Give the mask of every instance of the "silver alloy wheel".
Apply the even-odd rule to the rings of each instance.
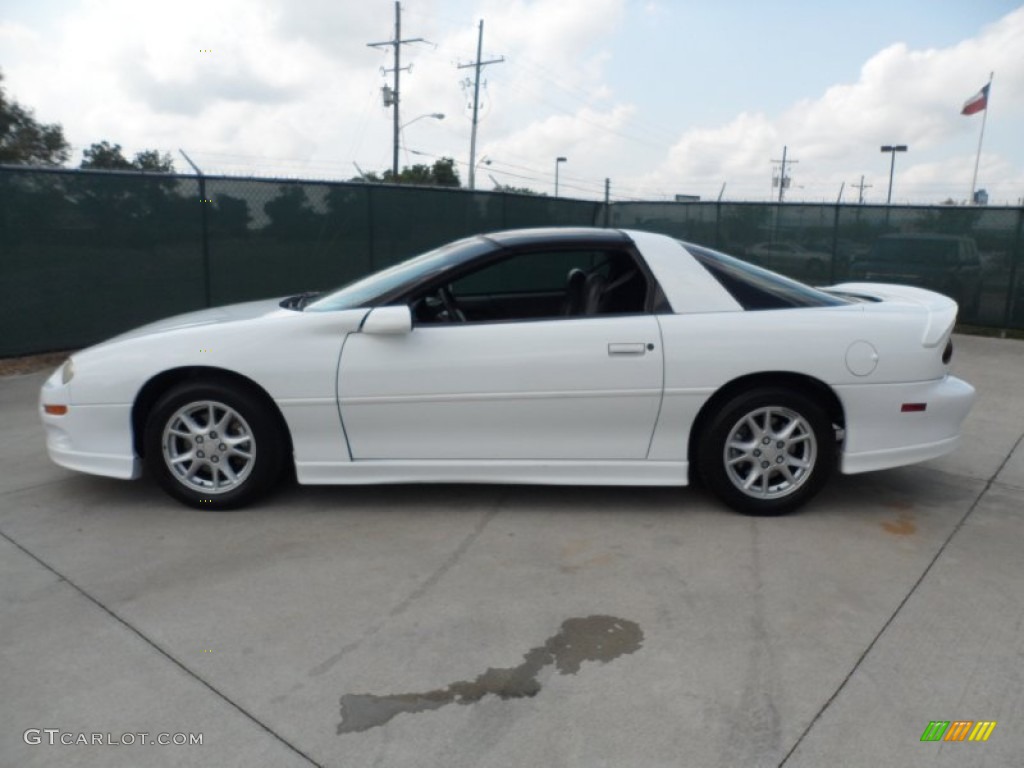
[[[256,454],[256,445],[251,427],[238,412],[223,403],[210,400],[190,402],[176,411],[166,422],[161,441],[166,466],[177,481],[191,490],[207,494],[223,494],[235,489],[245,482],[251,472]]]
[[[749,497],[760,499],[775,499],[787,496],[799,489],[811,476],[817,457],[817,441],[810,423],[797,412],[787,408],[770,406],[756,409],[740,418],[728,433],[723,456],[727,476],[736,488]]]

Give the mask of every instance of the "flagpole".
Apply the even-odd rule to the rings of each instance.
[[[968,204],[974,204],[974,198],[981,151],[991,96],[991,84],[995,73],[991,71],[986,96],[986,101],[978,145],[970,195],[968,200]]]

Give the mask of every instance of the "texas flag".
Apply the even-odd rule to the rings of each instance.
[[[986,109],[987,105],[990,84],[986,84],[981,90],[966,101],[963,106],[961,115],[973,115]]]

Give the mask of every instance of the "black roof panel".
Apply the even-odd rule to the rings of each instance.
[[[575,242],[593,244],[621,245],[632,242],[625,234],[618,230],[593,227],[539,227],[535,228],[508,230],[490,233],[483,236],[505,247],[517,247],[541,244],[567,245]]]

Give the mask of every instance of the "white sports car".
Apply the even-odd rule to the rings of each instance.
[[[852,474],[918,462],[953,451],[974,397],[973,387],[947,373],[957,304],[942,295],[916,288],[864,283],[816,289],[711,250],[655,234],[607,229],[547,228],[496,233],[459,240],[325,294],[306,294],[195,312],[145,326],[73,355],[42,387],[40,408],[52,460],[74,470],[128,479],[147,471],[180,501],[205,508],[234,508],[267,493],[292,466],[300,484],[443,482],[682,486],[697,475],[726,503],[744,513],[771,515],[793,510],[817,493],[834,467]]]

